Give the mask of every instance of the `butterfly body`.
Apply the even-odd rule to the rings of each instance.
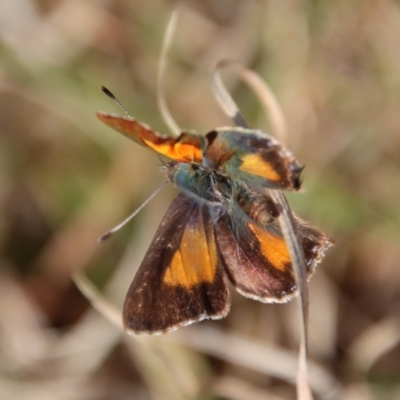
[[[298,190],[300,186],[300,174],[303,168],[295,159],[292,154],[273,138],[260,131],[238,128],[219,128],[203,136],[183,132],[178,138],[162,136],[147,126],[133,119],[98,112],[99,119],[108,125],[139,143],[173,160],[166,167],[168,180],[182,190],[169,207],[160,225],[126,296],[123,314],[125,328],[132,333],[163,333],[208,318],[223,318],[230,310],[229,280],[242,295],[264,302],[285,302],[297,293],[288,247],[285,241],[277,218],[281,211],[270,195],[270,190]],[[311,276],[331,242],[324,233],[295,217],[295,228],[304,253],[308,276]]]

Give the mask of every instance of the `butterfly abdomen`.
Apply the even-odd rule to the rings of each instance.
[[[237,194],[236,201],[241,210],[255,223],[262,228],[274,221],[280,214],[280,210],[279,206],[275,204],[269,195],[260,193],[245,186],[242,186]]]

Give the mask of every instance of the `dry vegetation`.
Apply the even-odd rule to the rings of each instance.
[[[158,196],[131,225],[104,245],[98,245],[96,239],[141,203],[163,181],[156,156],[104,127],[94,116],[95,110],[115,111],[115,106],[99,90],[103,83],[115,92],[134,116],[165,133],[155,100],[157,62],[165,26],[175,3],[171,1],[117,0],[0,0],[0,399],[289,399],[295,396],[293,383],[297,355],[298,317],[296,304],[270,306],[234,295],[231,314],[225,320],[198,324],[160,338],[128,338],[90,305],[71,280],[72,271],[83,270],[111,302],[120,308],[128,286],[156,228],[175,191],[171,187]],[[187,1],[176,32],[166,83],[168,100],[172,113],[181,126],[205,133],[213,127],[230,124],[213,99],[209,84],[210,72],[220,58],[237,58],[265,78],[278,96],[288,121],[291,148],[306,167],[303,177],[304,193],[289,196],[291,204],[299,215],[326,230],[337,242],[310,283],[311,299],[310,322],[311,384],[318,399],[400,399],[400,46],[400,5],[398,1],[328,0],[211,1]],[[228,85],[252,126],[268,129],[268,120],[254,96],[228,73]]]

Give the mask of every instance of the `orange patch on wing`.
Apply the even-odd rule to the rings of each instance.
[[[169,266],[166,270],[163,281],[166,284],[174,286],[182,286],[188,290],[198,284],[205,283],[210,283],[214,282],[217,265],[217,253],[216,246],[213,234],[208,243],[203,224],[197,224],[196,230],[193,227],[187,226],[184,232],[181,243],[174,255]]]
[[[275,170],[273,165],[262,158],[261,154],[249,154],[241,158],[242,163],[239,168],[239,170],[255,175],[260,176],[269,180],[274,181],[278,181],[282,178]]]
[[[143,138],[143,142],[149,147],[156,151],[156,152],[176,161],[183,162],[201,162],[202,158],[202,153],[201,144],[199,140],[194,140],[191,138],[181,136],[181,137],[177,139],[171,138],[159,139],[155,141],[151,139]]]
[[[285,270],[287,264],[291,261],[288,247],[284,239],[249,223],[249,227],[255,235],[260,245],[261,252],[275,268],[281,271]]]

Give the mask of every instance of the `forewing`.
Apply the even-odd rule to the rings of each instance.
[[[245,182],[252,187],[285,190],[298,190],[300,186],[300,174],[303,168],[295,159],[291,152],[286,149],[274,138],[261,131],[239,128],[221,128],[206,135],[209,143],[205,156],[208,162],[216,168],[225,171],[236,179]]]
[[[289,251],[284,239],[277,221],[271,222],[267,228],[261,228],[249,219],[241,218],[236,218],[232,215],[225,213],[220,213],[216,218],[215,230],[218,248],[227,274],[232,283],[240,293],[248,297],[264,302],[286,302],[296,294],[296,286],[291,263]],[[307,269],[308,279],[313,273],[316,266],[322,259],[325,251],[332,243],[328,237],[317,229],[296,219],[297,233],[304,252]]]
[[[97,117],[104,123],[113,129],[121,133],[128,138],[145,147],[151,148],[158,153],[173,160],[181,162],[200,162],[202,159],[202,151],[204,144],[204,139],[200,136],[188,133],[183,133],[177,137],[166,136],[162,135],[147,125],[130,117],[125,117],[99,112],[96,113]]]
[[[126,297],[123,312],[123,320],[126,331],[133,333],[163,333],[201,320],[210,318],[215,319],[224,317],[229,311],[230,303],[229,291],[223,269],[219,262],[212,221],[207,205],[200,205],[181,192],[170,206],[161,223],[142,263],[130,287]]]

